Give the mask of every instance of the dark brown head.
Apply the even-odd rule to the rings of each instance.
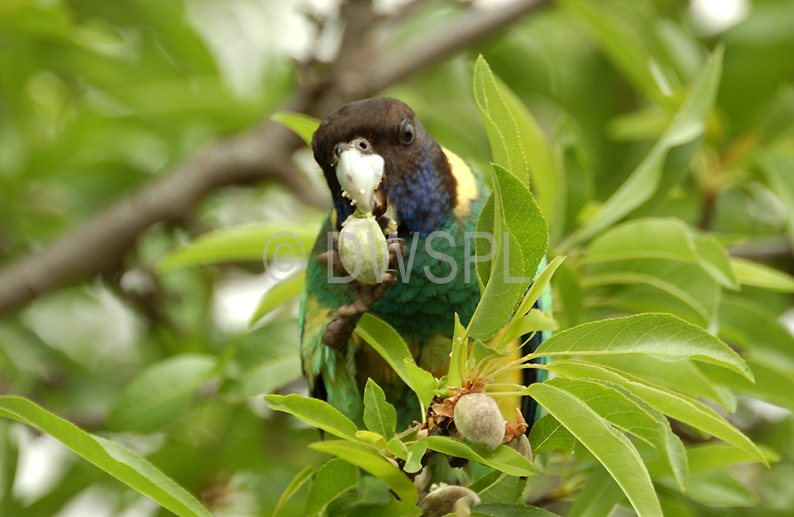
[[[399,100],[388,98],[376,98],[354,102],[340,107],[324,120],[313,136],[312,147],[316,161],[321,166],[330,189],[340,223],[355,210],[354,204],[364,211],[385,212],[397,222],[401,232],[429,232],[439,227],[451,215],[456,203],[456,184],[446,156],[434,139],[427,133],[410,108]]]

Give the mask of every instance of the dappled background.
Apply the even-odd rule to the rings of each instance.
[[[364,2],[245,0],[13,1],[0,3],[0,394],[21,394],[91,432],[112,438],[145,456],[197,496],[216,515],[270,515],[289,480],[306,465],[320,465],[326,458],[306,447],[319,433],[267,408],[262,393],[304,391],[298,358],[297,283],[277,285],[264,271],[262,239],[279,227],[310,243],[329,202],[320,174],[303,142],[268,117],[278,110],[302,111],[321,118],[341,102],[380,93],[409,103],[434,137],[482,171],[490,161],[488,140],[472,94],[472,66],[479,53],[528,107],[555,146],[567,176],[565,215],[552,231],[550,248],[572,256],[554,280],[555,312],[561,328],[602,317],[652,310],[672,312],[715,333],[750,357],[758,382],[752,386],[713,376],[715,396],[736,409],[729,420],[782,457],[770,470],[756,464],[705,471],[688,490],[689,499],[671,495],[669,505],[681,515],[786,515],[794,505],[790,484],[794,471],[794,358],[792,280],[794,223],[794,4],[787,0],[482,1]],[[703,136],[671,150],[655,193],[627,217],[676,217],[692,232],[711,231],[732,256],[741,291],[668,269],[663,284],[606,283],[583,257],[589,243],[566,240],[632,173],[663,132],[710,53],[721,44],[725,49],[722,79]],[[159,515],[167,512],[29,427],[0,420],[0,516]],[[563,514],[584,484],[587,459],[538,477],[537,503]],[[228,228],[225,241],[203,254],[181,253],[205,234]],[[302,515],[305,490],[284,506],[283,515]],[[683,427],[679,433],[693,444],[705,438]],[[258,243],[253,250],[232,250],[235,234],[239,243]],[[377,501],[382,492],[361,495]]]

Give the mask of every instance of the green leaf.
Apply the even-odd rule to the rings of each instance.
[[[784,272],[762,264],[748,260],[736,257],[731,257],[730,262],[732,268],[740,284],[749,286],[758,287],[775,291],[790,293],[794,293],[794,277]]]
[[[361,338],[380,354],[409,388],[416,393],[423,408],[426,404],[428,393],[428,377],[419,373],[420,369],[415,363],[406,343],[396,330],[387,323],[373,315],[365,313],[357,324],[355,331]],[[409,369],[408,363],[417,367]]]
[[[606,365],[618,370],[624,371],[652,383],[659,384],[680,392],[691,397],[704,397],[719,403],[727,410],[734,411],[736,406],[736,400],[731,394],[719,389],[691,360],[665,361],[652,356],[648,356],[633,354],[617,354],[608,356],[594,357],[590,361]]]
[[[687,452],[691,472],[700,472],[721,469],[739,464],[752,463],[757,461],[754,455],[749,454],[745,451],[732,446],[720,444],[707,443],[687,448]],[[780,456],[773,451],[765,451],[766,457],[771,461],[780,461]]]
[[[712,109],[722,71],[723,47],[717,47],[708,64],[701,71],[695,80],[686,99],[661,138],[623,184],[618,189],[600,208],[598,212],[561,243],[560,250],[564,251],[572,245],[588,240],[624,217],[650,199],[658,187],[661,178],[662,166],[670,149],[689,142],[700,136],[705,131],[705,119]]]
[[[474,444],[468,444],[456,439],[442,436],[429,436],[418,440],[425,443],[429,449],[446,454],[461,458],[470,459],[508,474],[516,476],[530,476],[535,475],[535,469],[531,462],[512,448],[502,445],[491,451],[482,446]]]
[[[348,491],[358,487],[358,469],[352,464],[340,458],[336,458],[329,461],[319,470],[314,478],[307,502],[306,515],[313,516],[324,515],[329,505]]]
[[[123,389],[111,404],[106,420],[108,428],[112,430],[145,433],[156,431],[173,422],[190,404],[196,391],[217,372],[217,358],[207,355],[185,354],[169,358],[149,366],[137,374]]]
[[[733,446],[720,443],[705,443],[695,446],[691,446],[686,449],[690,473],[697,473],[712,470],[726,469],[737,465],[757,462],[757,458],[746,451]],[[654,478],[659,478],[665,475],[665,470],[659,457],[646,460],[646,465]],[[775,462],[780,460],[780,455],[770,449],[761,450],[769,462]]]
[[[240,401],[246,398],[271,393],[293,381],[299,379],[302,374],[300,357],[294,353],[288,353],[265,361],[244,372],[232,383],[221,392],[232,400]]]
[[[513,315],[521,297],[535,274],[546,249],[548,234],[548,228],[528,189],[513,176],[501,167],[494,165],[493,169],[495,180],[495,225],[492,231],[497,245],[497,252],[492,261],[490,277],[479,304],[469,325],[470,334],[474,337],[485,340],[489,339],[507,323]]]
[[[372,476],[366,475],[360,478],[356,492],[349,495],[351,502],[346,508],[334,508],[333,515],[339,515],[345,512],[351,507],[358,507],[368,505],[375,505],[382,506],[387,504],[393,499],[389,487],[381,480]]]
[[[634,316],[591,322],[557,333],[541,344],[533,356],[580,356],[622,353],[647,354],[668,361],[690,358],[709,363],[734,371],[752,380],[753,375],[743,360],[728,346],[701,328],[668,314],[640,314]]]
[[[794,246],[794,157],[782,153],[776,150],[767,150],[762,148],[757,151],[758,161],[765,176],[773,192],[777,195],[786,211],[786,230],[790,243]]]
[[[475,340],[471,346],[471,358],[475,365],[476,369],[477,365],[481,365],[486,361],[499,358],[506,358],[510,355],[509,351],[498,351],[493,347],[484,343],[480,340]],[[503,342],[504,338],[502,338]]]
[[[422,414],[431,402],[435,394],[438,384],[436,378],[429,372],[416,365],[413,360],[405,359],[404,363],[411,381],[409,385],[419,398]]]
[[[712,238],[695,236],[692,230],[681,220],[674,218],[642,218],[626,222],[609,230],[593,241],[583,260],[591,264],[639,259],[643,260],[662,259],[683,262],[698,265],[708,274],[723,286],[736,289],[738,284],[728,261],[728,255],[723,246]]]
[[[483,516],[488,517],[557,517],[556,514],[550,512],[544,509],[528,505],[522,505],[499,502],[488,502],[475,506],[472,510],[471,517],[479,517]]]
[[[560,322],[562,328],[573,327],[583,320],[583,315],[584,307],[583,302],[584,296],[578,271],[566,264],[562,264],[556,272],[552,286],[555,290],[556,297],[554,301],[555,318]]]
[[[687,458],[683,443],[673,432],[668,422],[661,413],[649,407],[643,402],[627,392],[621,387],[607,383],[603,384],[593,381],[577,379],[555,378],[547,381],[550,385],[567,391],[589,406],[593,411],[616,427],[643,440],[660,452],[667,460],[667,464],[674,476],[680,491],[684,492],[688,473]]]
[[[551,261],[536,278],[522,300],[517,311],[514,320],[522,315],[527,314],[528,310],[532,308],[535,303],[540,297],[543,291],[549,283],[556,270],[566,258],[565,256],[558,256]]]
[[[584,487],[575,499],[574,503],[569,512],[568,517],[595,517],[605,515],[610,515],[612,510],[616,504],[620,503],[624,496],[621,489],[610,475],[602,468],[598,466],[591,472],[590,477]]]
[[[739,290],[739,283],[737,278],[730,263],[727,251],[720,241],[713,235],[698,235],[694,238],[695,250],[700,264],[709,275],[723,286],[733,290]]]
[[[508,343],[523,336],[537,331],[550,330],[559,330],[559,324],[549,313],[541,311],[537,309],[531,309],[527,314],[515,320],[501,338],[501,342]]]
[[[181,517],[211,517],[210,513],[188,492],[146,460],[119,445],[100,437],[92,435],[23,398],[14,396],[0,396],[0,415],[30,426],[50,435],[77,454],[130,487],[153,500],[164,508]]]
[[[715,319],[718,308],[721,290],[717,283],[703,272],[699,266],[680,262],[656,259],[632,260],[596,265],[589,274],[582,279],[582,286],[588,289],[588,296],[598,296],[598,288],[619,285],[628,286],[610,298],[600,300],[602,304],[619,308],[626,312],[669,312],[703,327],[711,325]]]
[[[303,289],[305,278],[305,271],[302,272],[293,279],[279,283],[270,288],[262,297],[257,306],[250,320],[250,325],[253,325],[270,312],[275,309],[281,306],[287,301],[300,295]]]
[[[559,220],[560,200],[560,188],[557,167],[550,143],[538,124],[527,109],[507,86],[494,75],[483,57],[479,56],[474,67],[474,95],[484,123],[491,147],[494,162],[514,174],[525,186],[529,186],[530,176],[536,193],[541,211],[549,221]]]
[[[639,516],[662,516],[661,508],[649,475],[637,451],[628,439],[613,428],[581,400],[568,392],[546,383],[529,385],[528,390],[530,395],[573,434],[600,462],[615,480],[626,495]]]
[[[387,448],[387,442],[381,434],[368,430],[360,430],[356,432],[356,438],[360,441],[374,446],[380,448]]]
[[[379,353],[406,384],[411,386],[412,382],[404,361],[415,362],[404,340],[390,324],[366,312],[360,320],[356,328],[355,332]]]
[[[476,228],[477,234],[485,234],[493,237],[493,243],[486,238],[474,238],[475,255],[478,259],[492,256],[492,259],[479,261],[475,263],[480,292],[484,291],[486,285],[492,274],[492,269],[497,252],[499,244],[495,230],[497,223],[495,216],[496,193],[493,189],[488,196],[478,217]]]
[[[312,478],[315,472],[315,468],[311,466],[307,466],[295,475],[295,476],[290,482],[280,498],[273,513],[273,517],[276,517],[283,506],[290,498]]]
[[[645,42],[646,35],[641,32],[643,27],[639,20],[630,18],[628,10],[622,10],[610,3],[581,0],[561,0],[560,4],[583,22],[589,31],[593,35],[602,51],[625,76],[633,83],[636,88],[658,104],[669,105],[671,98],[671,77],[662,70],[661,64],[651,52]]]
[[[757,382],[752,384],[743,379],[745,384],[741,391],[752,394],[760,398],[794,411],[794,377],[791,369],[776,367],[778,366],[759,363],[749,360],[748,364],[754,372],[757,378]]]
[[[507,477],[507,475],[498,471],[488,471],[488,472],[470,483],[467,488],[479,494],[483,491]]]
[[[569,116],[563,115],[558,122],[552,139],[560,168],[560,178],[564,181],[565,198],[561,200],[562,210],[564,219],[557,224],[550,224],[550,246],[553,248],[559,240],[560,236],[568,233],[578,226],[583,209],[591,201],[595,189],[593,166],[586,153],[583,141],[583,135]]]
[[[546,414],[535,423],[530,430],[529,439],[534,456],[545,451],[559,450],[566,451],[572,451],[576,440],[569,430],[550,414]]]
[[[423,442],[416,442],[408,447],[408,453],[406,462],[404,466],[404,470],[409,473],[414,473],[419,472],[422,468],[421,462],[427,449],[427,444]]]
[[[752,507],[758,504],[757,498],[728,470],[716,470],[703,472],[693,473],[687,488],[687,497],[700,504],[711,506],[744,507]]]
[[[704,372],[712,381],[727,386],[740,393],[746,394],[771,403],[794,411],[794,378],[792,374],[792,370],[784,365],[767,364],[759,363],[749,359],[747,363],[754,373],[757,382],[751,382],[740,376],[722,369],[705,367]]]
[[[299,351],[300,331],[297,319],[285,318],[278,318],[236,339],[226,350],[223,355],[229,358],[223,362],[223,382],[220,387],[220,397],[234,403],[243,402],[246,398],[271,393],[302,376]]]
[[[408,449],[404,443],[397,437],[393,437],[387,442],[386,447],[387,450],[392,453],[395,457],[406,461],[408,457]]]
[[[387,402],[385,394],[381,388],[371,379],[368,379],[365,387],[364,396],[364,408],[363,419],[365,424],[370,431],[380,434],[387,440],[391,439],[395,433],[396,421],[396,410],[393,405]]]
[[[376,515],[379,517],[407,517],[415,515],[417,510],[414,506],[396,499],[392,496],[390,501],[386,505],[374,504],[361,504],[354,507],[350,512],[345,515],[348,517],[369,517]]]
[[[158,272],[162,273],[182,268],[232,261],[262,261],[264,257],[271,259],[276,255],[281,258],[288,256],[299,257],[306,261],[307,254],[306,250],[311,249],[317,234],[318,222],[306,223],[287,226],[275,223],[253,226],[243,226],[218,229],[203,235],[184,247],[175,250],[161,260],[157,267]]]
[[[651,104],[626,113],[618,114],[609,120],[606,127],[606,132],[610,138],[619,141],[632,141],[653,140],[659,138],[672,119],[674,113],[658,105]]]
[[[304,140],[307,145],[311,146],[313,134],[317,129],[322,121],[304,113],[292,112],[277,112],[270,115],[272,120],[285,126],[293,131]]]
[[[762,462],[766,463],[765,457],[749,439],[710,408],[691,398],[663,387],[649,383],[625,373],[608,367],[575,360],[554,361],[548,368],[562,375],[604,380],[623,387],[643,400],[652,407],[669,416],[718,438],[748,452]]]
[[[13,489],[19,466],[19,445],[12,435],[12,426],[3,422],[0,426],[0,510],[4,510],[12,500],[13,496]]]
[[[642,218],[625,223],[609,230],[593,241],[587,254],[583,259],[590,267],[587,275],[583,280],[583,285],[590,288],[620,284],[642,284],[667,293],[681,301],[694,311],[698,317],[692,320],[704,326],[711,324],[718,308],[720,292],[719,284],[732,289],[738,289],[738,284],[729,265],[726,251],[719,242],[709,238],[696,236],[683,221],[671,218]],[[639,294],[640,303],[648,303],[650,297]],[[618,299],[612,302],[619,308],[626,300]],[[680,311],[674,311],[689,319],[693,319]],[[672,313],[674,308],[666,308]]]
[[[335,436],[350,440],[356,440],[357,429],[354,423],[335,408],[326,402],[318,399],[304,397],[296,394],[284,395],[268,395],[264,397],[271,409],[288,413]]]
[[[745,297],[733,296],[725,296],[721,304],[719,314],[720,334],[725,340],[742,349],[749,359],[777,368],[794,370],[794,337],[777,319],[776,315],[760,304]]]
[[[491,471],[470,484],[468,488],[478,494],[482,503],[497,502],[516,504],[520,502],[527,484],[527,478],[523,477],[511,476],[498,471]]]
[[[415,506],[418,500],[417,489],[408,477],[379,453],[377,449],[359,442],[338,441],[334,440],[314,443],[310,445],[310,448],[342,458],[368,472],[386,483],[402,501]]]
[[[468,338],[465,332],[465,329],[460,322],[459,315],[455,313],[454,331],[450,355],[449,370],[447,380],[448,386],[462,386],[467,361],[468,347]]]

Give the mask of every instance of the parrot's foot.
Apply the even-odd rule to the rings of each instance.
[[[402,256],[405,245],[404,239],[390,237],[387,241],[389,256],[388,268],[384,271],[379,283],[371,285],[355,280],[351,281],[356,290],[356,297],[351,304],[339,307],[332,316],[332,320],[326,327],[322,339],[325,344],[333,348],[341,348],[348,342],[361,316],[366,312],[382,297],[387,293],[397,280],[398,255]],[[339,258],[338,252],[335,248],[320,255],[321,260],[332,260],[334,268],[346,274]]]

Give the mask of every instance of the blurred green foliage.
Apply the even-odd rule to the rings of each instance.
[[[543,9],[484,42],[385,91],[409,104],[435,138],[487,174],[491,148],[471,89],[474,60],[479,53],[534,116],[566,174],[566,204],[552,235],[549,254],[570,256],[554,275],[555,316],[563,329],[597,319],[645,311],[668,311],[718,335],[741,352],[755,375],[755,385],[733,373],[686,360],[679,361],[679,376],[662,375],[658,359],[627,361],[618,356],[603,359],[604,364],[723,406],[731,422],[781,459],[768,468],[705,443],[701,432],[680,424],[673,428],[687,442],[690,475],[686,498],[680,494],[671,477],[654,483],[666,515],[788,515],[794,503],[789,485],[794,469],[794,385],[791,278],[794,225],[794,6],[789,0],[752,0],[745,20],[719,33],[704,30],[684,0],[563,0]],[[165,254],[205,231],[242,223],[295,221],[298,231],[317,223],[319,213],[279,186],[255,185],[218,191],[181,224],[150,227],[116,271],[38,299],[25,309],[0,321],[0,393],[24,395],[56,414],[138,452],[195,495],[215,515],[270,515],[291,479],[308,465],[319,467],[328,457],[306,447],[318,438],[317,431],[267,407],[260,395],[288,385],[284,392],[298,391],[296,301],[289,297],[252,327],[247,325],[267,284],[259,256],[227,256],[220,264],[157,272]],[[277,9],[274,2],[189,0],[103,2],[95,0],[7,0],[0,4],[0,266],[41,246],[106,205],[194,154],[202,144],[244,129],[265,118],[299,85],[291,47],[283,44],[285,20],[305,19],[296,2]],[[169,514],[76,456],[51,454],[44,461],[33,456],[49,439],[3,419],[0,423],[0,515],[49,516],[79,504],[85,495],[108,516],[135,509],[148,516]],[[632,222],[577,241],[565,239],[593,217],[642,162],[663,134],[710,56],[722,45],[724,60],[715,103],[698,138],[671,146],[651,195],[624,215]],[[569,453],[545,451],[535,461],[544,474],[530,479],[526,493],[558,513],[583,514],[584,496],[605,508],[628,503],[581,445]],[[682,251],[678,258],[654,257],[654,267],[632,257],[633,231],[664,222]],[[401,23],[396,45],[461,8],[443,0],[416,7]],[[720,247],[753,263],[732,260],[726,276],[705,265]],[[308,484],[283,506],[281,515],[303,515]],[[363,483],[355,488],[375,505],[383,494]],[[260,22],[267,46],[246,28],[245,18]],[[243,86],[234,70],[254,69]],[[241,50],[238,62],[230,64],[228,47]],[[561,449],[574,448],[566,436],[556,436]],[[30,483],[46,469],[53,477]],[[295,163],[310,162],[301,150]]]

